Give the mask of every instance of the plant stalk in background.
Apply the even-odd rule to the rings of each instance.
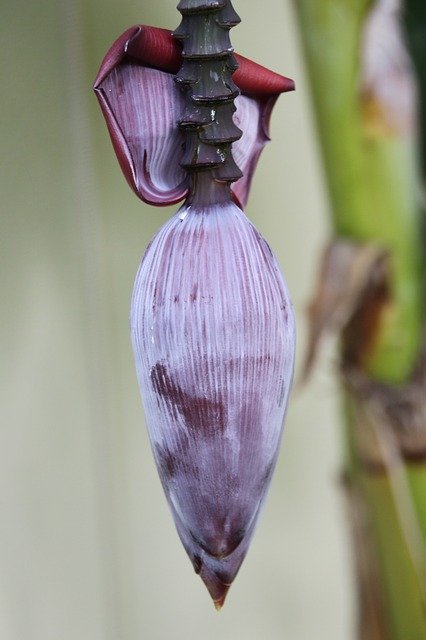
[[[425,252],[418,159],[418,90],[412,66],[404,43],[400,2],[396,0],[298,0],[295,5],[302,35],[331,202],[335,237],[325,252],[316,293],[310,308],[311,339],[305,375],[310,371],[321,336],[328,330],[341,331],[342,345],[341,370],[346,416],[347,462],[345,476],[357,561],[360,612],[358,637],[362,640],[420,640],[426,638],[426,365],[422,348],[424,337],[424,266]]]

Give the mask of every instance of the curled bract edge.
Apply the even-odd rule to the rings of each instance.
[[[127,30],[115,41],[104,58],[94,84],[94,89],[100,104],[120,166],[131,188],[145,202],[156,205],[168,205],[181,201],[188,193],[188,176],[180,165],[183,154],[183,134],[176,126],[183,109],[182,94],[173,79],[181,64],[181,47],[168,30],[139,25]],[[244,175],[232,187],[233,197],[243,208],[246,204],[254,170],[263,147],[269,139],[269,122],[272,109],[279,94],[294,89],[294,82],[236,54],[239,67],[232,77],[242,93],[236,100],[235,122],[243,132],[242,138],[233,144],[233,157]]]
[[[294,318],[287,288],[269,246],[238,206],[230,202],[202,208],[185,204],[160,230],[149,245],[136,277],[131,310],[131,332],[138,376],[153,452],[164,489],[179,535],[196,571],[204,581],[217,607],[222,606],[227,592],[247,552],[276,462],[293,372],[295,341]]]

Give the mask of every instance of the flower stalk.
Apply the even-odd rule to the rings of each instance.
[[[229,0],[183,0],[177,5],[183,19],[173,35],[182,43],[182,65],[175,79],[185,96],[185,107],[178,124],[184,134],[185,150],[181,165],[190,175],[189,201],[194,204],[212,204],[218,200],[231,200],[229,184],[243,177],[232,156],[232,143],[241,138],[242,133],[234,121],[235,106],[234,101],[240,92],[231,77],[238,67],[229,38],[229,30],[241,21]]]

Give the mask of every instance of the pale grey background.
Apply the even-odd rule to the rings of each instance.
[[[124,28],[138,22],[173,28],[180,21],[172,0],[149,2],[130,0],[48,0],[2,2],[0,7],[2,114],[1,121],[1,288],[0,575],[0,640],[194,640],[200,638],[230,640],[351,640],[353,636],[352,574],[343,499],[339,485],[341,458],[337,390],[333,377],[334,354],[329,349],[308,388],[292,396],[280,461],[264,514],[252,547],[220,615],[216,613],[200,580],[195,575],[174,530],[150,454],[134,371],[128,332],[129,299],[136,269],[148,240],[172,211],[143,206],[127,187],[118,167],[97,104],[89,89],[104,52]],[[271,121],[273,142],[262,155],[247,213],[272,245],[287,277],[298,318],[300,360],[305,340],[304,310],[314,281],[318,254],[328,235],[327,203],[315,140],[301,53],[289,0],[234,1],[244,23],[232,31],[234,46],[242,53],[297,80],[298,93],[282,96]]]

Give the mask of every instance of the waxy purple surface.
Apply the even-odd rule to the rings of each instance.
[[[293,315],[287,290],[274,257],[268,245],[237,206],[231,202],[200,209],[193,206],[183,207],[156,235],[147,249],[136,278],[131,309],[132,342],[152,447],[160,476],[179,534],[196,570],[204,580],[214,600],[220,605],[245,556],[276,461],[293,370],[295,335]]]

